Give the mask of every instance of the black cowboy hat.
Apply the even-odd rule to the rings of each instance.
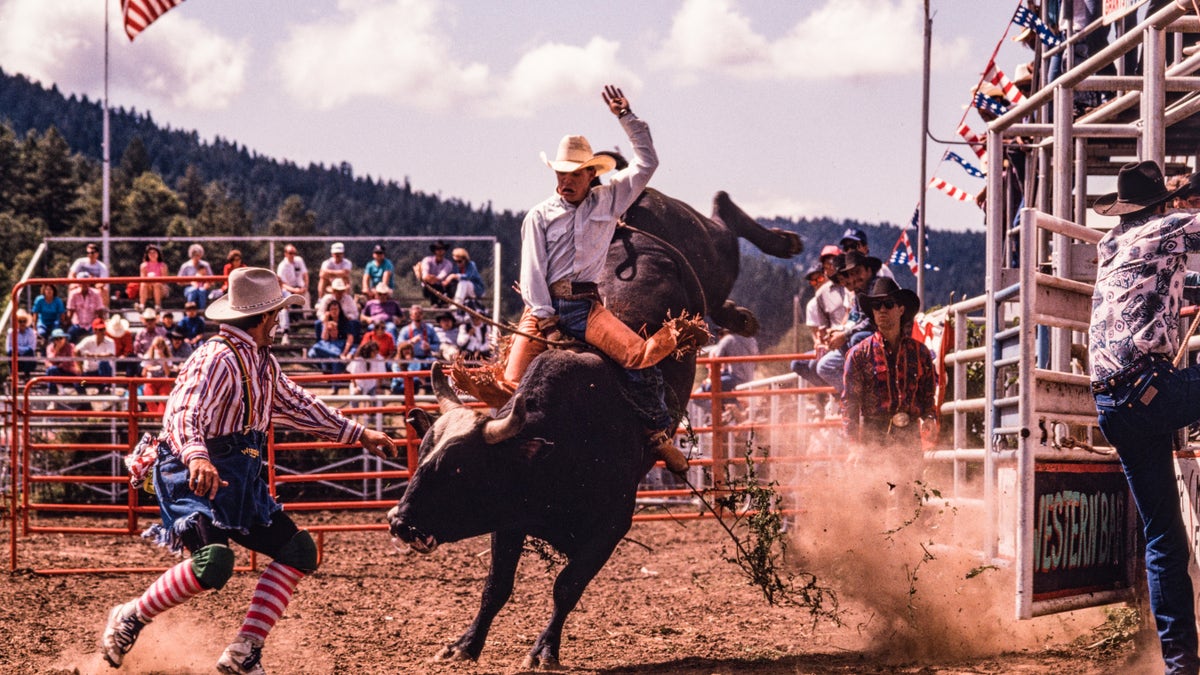
[[[874,280],[866,292],[858,297],[864,312],[869,313],[874,312],[875,302],[890,299],[895,301],[904,307],[902,322],[911,321],[919,310],[921,302],[916,293],[910,290],[901,288],[892,278],[881,277]]]
[[[849,251],[835,260],[837,267],[836,275],[844,274],[860,266],[864,266],[873,274],[877,273],[882,267],[882,260],[876,257],[864,255],[859,251]]]
[[[1141,211],[1171,199],[1186,187],[1173,190],[1167,190],[1160,168],[1156,162],[1148,160],[1124,165],[1118,173],[1117,191],[1099,197],[1093,205],[1093,210],[1100,215],[1122,215]]]
[[[446,250],[450,247],[442,240],[437,240],[429,246],[430,252],[435,252],[440,249],[441,250]]]

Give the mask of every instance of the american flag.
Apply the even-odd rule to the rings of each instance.
[[[1033,12],[1023,6],[1019,6],[1014,14],[1013,23],[1035,30],[1039,36],[1043,44],[1048,48],[1052,48],[1058,45],[1062,42],[1062,37],[1049,27]]]
[[[986,110],[997,116],[1001,116],[1008,111],[1009,106],[1001,101],[986,95],[982,92],[976,92],[973,103],[975,107],[981,110]]]
[[[968,142],[975,153],[985,164],[987,160],[986,141],[974,133],[966,123],[962,123],[958,130],[958,134]]]
[[[937,189],[943,192],[952,198],[964,202],[972,200],[973,196],[969,193],[950,184],[945,180],[934,177],[929,181],[929,187]]]
[[[906,230],[901,231],[900,236],[893,248],[888,263],[896,265],[907,265],[912,274],[916,275],[919,268],[918,256],[914,252]],[[940,271],[940,267],[928,263],[928,230],[925,237],[925,247],[926,257],[925,270]],[[919,206],[914,211],[910,226],[916,230],[919,213]]]
[[[122,0],[125,31],[131,41],[157,19],[171,9],[185,0]]]
[[[979,178],[986,178],[986,173],[980,169],[973,165],[956,153],[951,151],[947,151],[944,157],[958,164],[970,175]]]
[[[1006,98],[1014,104],[1020,103],[1024,98],[1020,90],[1012,81],[1007,78],[1005,74],[996,67],[994,60],[991,60],[984,74],[985,81],[989,82],[1003,91]]]

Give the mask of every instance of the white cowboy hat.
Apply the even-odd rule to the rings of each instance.
[[[580,135],[568,135],[563,137],[559,144],[556,156],[553,161],[549,160],[543,151],[540,155],[541,160],[548,166],[557,172],[569,173],[583,168],[594,167],[598,176],[615,168],[616,160],[608,155],[595,155],[589,143],[585,137]]]
[[[228,277],[228,293],[214,301],[205,312],[206,317],[220,321],[252,316],[269,312],[282,307],[304,305],[304,296],[285,292],[277,276],[269,269],[253,267],[243,267],[233,270]]]
[[[348,289],[348,285],[345,279],[339,277],[334,279],[330,283],[330,288],[335,291],[339,290],[343,291]]]
[[[128,332],[129,326],[129,322],[121,316],[114,314],[107,323],[107,331],[113,338],[121,338]]]

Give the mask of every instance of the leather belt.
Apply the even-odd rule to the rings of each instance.
[[[582,297],[599,297],[598,290],[598,284],[594,282],[573,282],[564,278],[550,284],[549,288],[551,297],[557,299],[576,299]]]
[[[1138,357],[1133,361],[1105,379],[1091,382],[1091,390],[1093,394],[1100,394],[1109,393],[1119,387],[1133,382],[1143,373],[1158,362],[1167,360],[1165,356],[1156,354],[1145,354]]]

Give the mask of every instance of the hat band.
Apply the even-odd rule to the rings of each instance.
[[[260,303],[245,305],[234,305],[231,301],[230,306],[233,310],[245,313],[259,308],[266,307],[286,297],[281,295]]]

